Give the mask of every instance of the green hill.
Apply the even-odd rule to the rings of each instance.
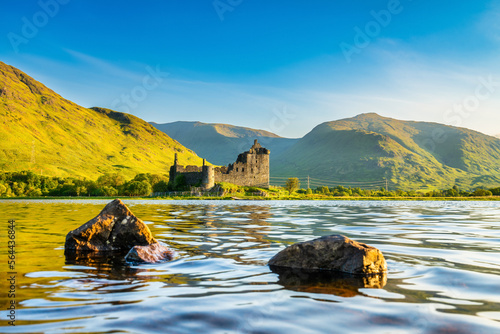
[[[182,144],[196,152],[197,154],[206,158],[213,163],[219,165],[226,165],[235,161],[239,153],[246,151],[252,146],[254,139],[258,139],[260,143],[271,151],[271,163],[284,151],[296,142],[297,139],[282,138],[277,135],[267,131],[235,126],[226,124],[213,124],[197,122],[182,122],[177,122],[160,124],[154,123],[150,123],[154,126]]]
[[[457,185],[462,188],[495,187],[500,186],[500,139],[471,130],[434,123],[403,121],[382,117],[376,114],[364,114],[352,118],[320,124],[301,139],[282,138],[270,132],[222,124],[209,124],[197,122],[179,122],[163,124],[150,124],[132,115],[101,108],[84,108],[62,97],[19,70],[0,62],[0,172],[27,170],[52,176],[79,176],[94,179],[106,172],[120,172],[129,177],[139,173],[167,173],[177,152],[180,164],[201,164],[201,159],[191,149],[216,164],[223,165],[234,161],[238,154],[248,149],[255,138],[271,151],[271,177],[308,176],[333,183],[339,181],[344,184],[361,185],[388,179],[392,188],[423,189],[447,188]]]
[[[168,169],[173,162],[175,153],[179,153],[179,161],[183,164],[201,164],[201,159],[193,152],[144,121],[132,115],[101,108],[84,108],[62,97],[19,70],[0,61],[0,171],[12,171],[29,170],[51,176],[77,176],[88,177],[93,179],[106,172],[120,172],[129,177],[139,173],[168,173]]]
[[[271,166],[271,176],[295,176],[302,177],[309,176],[314,178],[356,184],[360,182],[368,183],[388,178],[391,188],[418,189],[448,188],[456,185],[466,188],[482,186],[498,186],[500,182],[500,139],[474,131],[435,123],[403,121],[382,117],[376,114],[363,114],[352,118],[320,124],[286,151]]]

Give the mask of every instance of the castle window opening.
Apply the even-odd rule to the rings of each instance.
[[[242,168],[242,172],[244,172],[244,168]]]

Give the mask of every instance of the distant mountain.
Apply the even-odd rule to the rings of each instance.
[[[139,173],[168,173],[168,169],[173,162],[175,153],[179,153],[179,161],[184,164],[201,164],[201,159],[193,152],[172,139],[143,120],[131,115],[101,108],[84,108],[64,98],[19,70],[0,61],[0,171],[13,171],[28,170],[53,176],[80,176],[94,178],[106,172],[120,172],[129,177]]]
[[[445,188],[456,185],[468,188],[480,186],[500,186],[500,139],[474,131],[435,123],[404,121],[383,117],[373,114],[364,114],[351,118],[320,124],[309,133],[288,149],[271,166],[271,176],[278,177],[298,176],[303,177],[309,176],[313,178],[361,185],[381,181],[387,177],[390,187],[406,189]]]
[[[495,137],[500,138],[500,134],[496,134],[498,135],[495,135]]]
[[[391,188],[412,189],[442,189],[456,185],[467,189],[481,186],[500,187],[500,139],[474,131],[435,123],[402,121],[373,114],[364,114],[351,118],[320,124],[300,140],[283,138],[266,131],[221,124],[209,124],[197,122],[179,122],[163,124],[148,123],[132,115],[101,108],[84,108],[62,97],[19,70],[0,62],[0,171],[12,171],[29,170],[46,175],[88,177],[93,179],[106,172],[121,172],[129,177],[139,173],[167,173],[177,152],[180,164],[200,165],[202,161],[192,150],[213,163],[220,165],[234,162],[238,154],[249,149],[255,139],[271,151],[271,181],[283,183],[287,177],[310,177],[313,185],[347,184],[352,186],[379,185],[387,179]]]
[[[297,139],[293,139],[283,138],[277,135],[267,131],[235,126],[226,124],[213,124],[197,122],[184,122],[180,121],[178,122],[159,124],[151,122],[153,126],[167,134],[172,138],[194,151],[200,156],[204,157],[214,164],[221,165],[225,165],[235,161],[239,153],[246,151],[252,146],[254,139],[257,139],[262,145],[271,151],[270,159],[272,164],[273,160],[297,141]]]

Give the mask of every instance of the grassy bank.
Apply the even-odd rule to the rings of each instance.
[[[286,196],[244,196],[231,196],[169,196],[147,197],[134,197],[120,196],[119,198],[123,200],[169,200],[173,201],[182,200],[219,200],[232,201],[245,200],[268,201],[286,200],[289,201],[298,200],[317,201],[321,200],[334,201],[500,201],[500,196],[472,197],[344,197],[322,196],[314,196],[308,195],[298,196],[294,195]],[[79,201],[98,200],[113,200],[117,197],[88,197],[84,196],[76,197],[66,196],[68,197],[60,196],[55,197],[45,196],[43,197],[14,197],[4,198],[0,197],[0,200],[14,201],[17,200],[75,200]]]

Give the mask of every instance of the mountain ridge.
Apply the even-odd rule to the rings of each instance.
[[[294,143],[297,139],[284,138],[268,131],[220,123],[210,123],[182,121],[167,123],[161,123],[149,122],[154,126],[185,146],[190,148],[199,155],[204,157],[213,163],[219,165],[226,165],[235,161],[239,154],[249,149],[252,145],[255,138],[265,147],[269,149],[272,153],[270,157],[272,163],[273,160]]]
[[[139,173],[167,173],[176,152],[181,165],[201,165],[202,160],[195,152],[217,165],[225,165],[234,161],[239,153],[248,150],[255,139],[271,151],[271,178],[302,177],[308,176],[332,182],[340,180],[344,184],[350,182],[360,185],[387,180],[393,188],[420,189],[450,188],[455,185],[466,188],[498,186],[500,182],[500,139],[473,130],[429,122],[404,121],[369,113],[319,124],[301,139],[284,138],[270,132],[226,124],[197,122],[149,123],[133,115],[98,107],[84,108],[64,98],[18,69],[0,62],[0,171],[30,170],[52,176],[96,177],[106,172],[120,172],[129,177]]]
[[[388,179],[393,187],[410,188],[447,188],[456,184],[465,187],[486,186],[500,183],[500,140],[476,131],[429,122],[405,121],[380,116],[370,113],[320,124],[281,155],[281,159],[270,168],[274,175],[302,174],[316,177],[355,182],[371,181]]]

